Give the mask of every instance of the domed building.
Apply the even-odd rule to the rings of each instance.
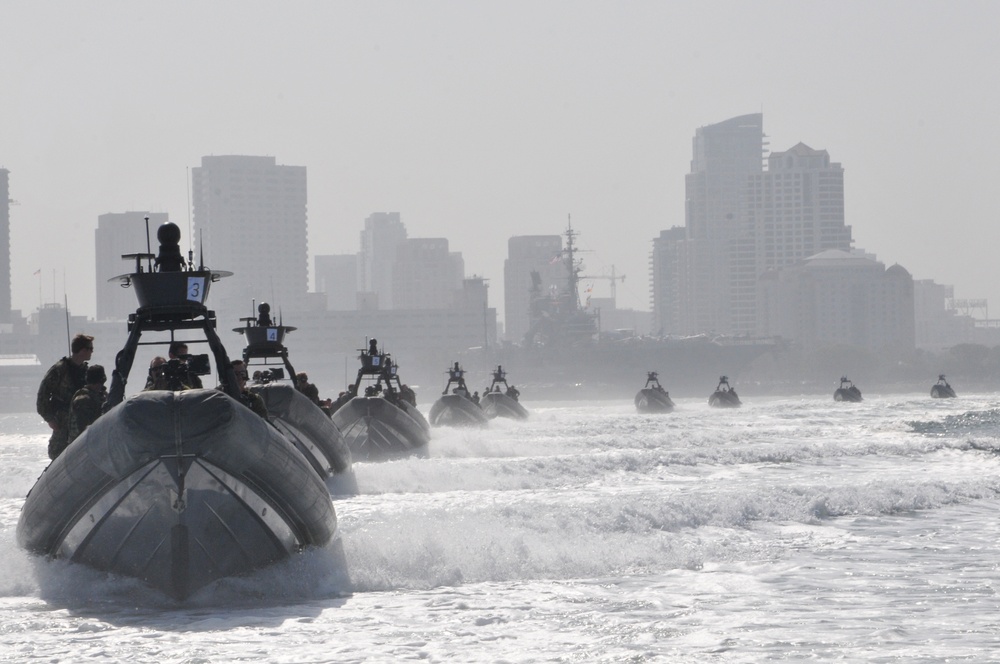
[[[845,344],[877,350],[889,347],[897,349],[915,348],[914,296],[912,275],[898,263],[887,268],[868,253],[828,250],[812,256],[792,266],[764,273],[759,280],[758,291],[759,300],[758,333],[764,335],[778,335],[796,342],[805,348],[841,344]]]

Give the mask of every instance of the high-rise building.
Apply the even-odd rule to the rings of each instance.
[[[757,281],[764,272],[793,265],[809,257],[827,250],[850,251],[852,243],[851,227],[844,224],[844,174],[840,164],[831,162],[827,151],[813,149],[800,142],[788,151],[771,153],[768,158],[768,170],[752,178],[746,191],[747,228],[753,240],[752,268],[739,273],[733,286],[737,296],[734,302],[734,330],[740,332],[757,332],[756,299]]]
[[[326,295],[326,309],[330,311],[350,311],[358,309],[358,254],[347,254],[343,255],[316,255],[315,260],[315,290]]]
[[[136,267],[134,260],[129,262],[122,259],[123,255],[147,252],[147,247],[154,253],[158,251],[157,228],[168,221],[168,214],[143,211],[100,214],[95,233],[96,283],[96,320],[101,321],[126,320],[138,305],[135,293],[131,288],[122,288],[120,283],[108,281],[114,277],[134,272]],[[194,246],[182,239],[183,247]]]
[[[676,226],[662,232],[653,241],[653,248],[650,259],[650,266],[652,333],[658,336],[677,332],[680,328],[682,309],[685,304],[681,285],[686,271],[682,263],[684,256],[681,251],[685,246],[686,231],[684,227]]]
[[[753,246],[745,208],[745,193],[748,180],[762,172],[765,147],[762,114],[750,114],[698,129],[694,138],[691,172],[685,177],[687,241],[684,248],[688,265],[684,296],[687,304],[681,312],[682,333],[706,332],[728,333],[740,331],[735,315],[746,299],[753,300],[754,290],[745,291],[745,281],[753,271]]]
[[[566,267],[562,257],[562,236],[558,235],[512,236],[508,242],[508,257],[504,264],[505,326],[505,337],[510,341],[521,342],[529,330],[529,315],[533,290],[537,290],[543,294],[553,289],[566,288],[568,276]],[[538,273],[539,282],[533,283],[533,273]]]
[[[10,208],[9,173],[8,169],[0,168],[0,323],[6,324],[11,322],[11,278],[10,245]]]
[[[672,230],[655,241],[652,263],[653,277],[654,328],[670,334],[727,333],[737,331],[734,315],[742,299],[754,296],[745,292],[743,280],[753,272],[754,252],[752,229],[748,227],[746,191],[749,180],[763,172],[763,157],[766,146],[761,114],[749,114],[697,129],[694,139],[691,171],[685,178],[685,225],[682,230]]]
[[[392,271],[392,301],[397,309],[442,309],[455,306],[463,289],[464,263],[461,253],[449,251],[448,239],[442,238],[410,238],[397,245],[396,258]]]
[[[851,250],[851,228],[844,223],[844,181],[842,165],[830,161],[829,153],[799,144],[784,152],[769,154],[765,171],[763,157],[767,147],[760,114],[750,114],[698,129],[694,141],[691,171],[686,177],[686,225],[664,231],[655,239],[651,260],[654,330],[684,335],[704,333],[751,334],[758,333],[758,280],[765,271],[779,269],[829,249]]]
[[[235,276],[212,288],[211,305],[219,314],[220,325],[227,326],[225,319],[254,314],[252,302],[268,301],[276,311],[302,309],[308,288],[307,202],[306,167],[277,165],[274,157],[248,156],[207,156],[202,158],[201,166],[192,169],[192,188],[196,251],[195,259],[214,269],[232,271]]]
[[[366,300],[374,299],[380,309],[409,308],[404,302],[398,307],[394,306],[392,295],[393,285],[393,272],[398,246],[406,240],[407,232],[398,212],[374,213],[365,219],[365,227],[361,234],[361,250],[359,256],[360,291],[366,293]]]

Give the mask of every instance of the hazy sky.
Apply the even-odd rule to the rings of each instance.
[[[959,298],[990,298],[993,317],[1000,317],[1000,149],[999,2],[703,2],[554,0],[475,2],[219,2],[67,2],[4,0],[0,5],[0,166],[11,170],[13,303],[26,313],[62,295],[64,279],[72,313],[94,315],[94,232],[99,214],[139,209],[167,212],[187,233],[188,170],[209,154],[272,155],[280,163],[308,168],[310,255],[357,252],[364,218],[374,211],[399,211],[411,237],[446,237],[465,258],[466,271],[491,279],[491,303],[501,308],[507,239],[512,235],[561,233],[571,213],[589,274],[625,273],[618,306],[649,309],[648,259],[652,239],[663,229],[684,223],[684,186],[695,128],[761,110],[772,151],[785,150],[800,141],[828,153],[845,167],[846,215],[857,245],[922,277],[953,285]],[[593,295],[607,295],[608,281],[598,281]]]

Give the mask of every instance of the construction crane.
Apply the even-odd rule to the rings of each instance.
[[[610,289],[612,302],[616,307],[616,282],[620,281],[624,282],[625,278],[624,274],[620,275],[616,275],[615,266],[611,265],[611,275],[601,275],[593,276],[587,275],[579,277],[581,279],[593,279],[610,280]]]

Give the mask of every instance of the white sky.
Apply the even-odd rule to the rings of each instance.
[[[187,233],[187,171],[208,154],[272,155],[282,164],[308,167],[310,254],[356,253],[364,218],[374,211],[399,211],[411,237],[444,237],[465,257],[466,271],[491,279],[491,304],[502,309],[503,264],[510,235],[562,233],[571,213],[589,274],[625,273],[618,306],[649,309],[648,258],[652,240],[662,229],[683,224],[684,186],[695,128],[761,110],[772,150],[784,150],[802,140],[845,166],[846,215],[858,246],[907,268],[914,276],[953,285],[959,298],[990,298],[992,317],[1000,317],[1000,263],[994,258],[1000,235],[1000,74],[1000,2],[783,2],[705,2],[553,0],[496,0],[492,2],[334,1],[69,2],[5,0],[0,6],[0,165],[11,170],[13,305],[29,313],[43,301],[62,300],[64,278],[72,313],[94,315],[94,231],[99,214],[139,209],[167,212]],[[594,296],[607,296],[609,283],[595,282]]]

